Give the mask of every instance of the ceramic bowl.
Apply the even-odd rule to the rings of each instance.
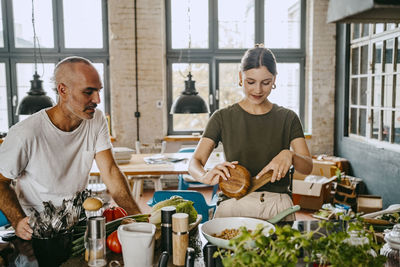
[[[216,218],[212,220],[208,221],[202,225],[201,230],[204,237],[211,243],[221,248],[233,249],[229,244],[229,240],[224,239],[211,236],[216,234],[219,235],[223,230],[228,229],[238,229],[242,226],[244,226],[249,230],[256,230],[257,225],[261,224],[266,227],[263,232],[267,236],[275,231],[275,227],[270,223],[263,220],[251,218],[243,217],[227,217],[223,218]]]

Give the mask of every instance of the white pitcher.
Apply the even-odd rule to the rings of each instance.
[[[149,223],[132,223],[128,224],[119,226],[118,230],[118,234],[119,242],[121,243],[124,263],[124,266],[129,267],[141,266],[142,267],[152,267],[153,265],[154,249],[156,225]]]

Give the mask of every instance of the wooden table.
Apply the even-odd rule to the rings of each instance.
[[[126,164],[122,164],[118,165],[121,170],[124,174],[129,176],[140,175],[158,175],[181,174],[188,174],[188,163],[190,158],[192,157],[193,153],[162,153],[166,158],[183,159],[185,160],[175,163],[153,164],[147,164],[144,160],[144,158],[149,157],[153,157],[161,154],[132,154],[130,162]],[[213,152],[210,157],[205,167],[206,169],[210,169],[217,164],[224,161],[224,154],[221,152]],[[100,172],[94,160],[94,163],[90,172],[90,175],[99,176]]]
[[[120,170],[127,176],[130,181],[132,181],[131,188],[135,201],[138,201],[140,197],[141,189],[144,179],[150,179],[155,183],[155,191],[162,190],[161,180],[160,179],[162,175],[171,175],[188,174],[188,163],[193,154],[194,153],[164,153],[162,154],[132,154],[132,156],[129,163],[119,165]],[[155,155],[162,155],[166,158],[179,159],[185,159],[175,163],[149,164],[144,161],[144,158],[157,156]],[[205,167],[206,169],[210,169],[219,163],[224,161],[224,154],[221,152],[213,152],[210,157]],[[92,168],[90,172],[90,176],[100,176],[100,172],[94,160]]]
[[[118,165],[120,169],[124,174],[128,176],[141,175],[157,175],[180,174],[188,174],[188,162],[191,157],[194,153],[165,153],[161,154],[168,158],[184,158],[185,160],[176,163],[154,164],[147,164],[144,160],[144,158],[154,156],[158,154],[132,154],[130,162],[126,164],[122,164]],[[94,163],[90,172],[90,176],[99,176],[100,172],[95,162]]]

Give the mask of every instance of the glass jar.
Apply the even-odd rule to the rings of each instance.
[[[387,267],[400,267],[400,224],[396,224],[391,231],[389,231],[385,234],[385,238],[384,238],[386,242],[382,248],[381,249],[381,255],[383,255],[387,257],[387,261],[385,265]]]

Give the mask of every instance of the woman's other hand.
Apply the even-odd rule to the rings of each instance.
[[[238,161],[234,161],[232,162],[225,162],[218,164],[204,174],[202,178],[202,183],[213,185],[218,184],[221,176],[223,180],[228,180],[230,176],[229,168],[227,167],[235,168],[235,165],[238,164]]]
[[[286,177],[285,176],[292,164],[293,158],[293,152],[287,149],[281,151],[278,155],[273,158],[270,163],[266,166],[258,173],[256,177],[257,179],[263,175],[271,170],[273,170],[272,179],[271,177],[271,182],[279,181],[282,177]]]

